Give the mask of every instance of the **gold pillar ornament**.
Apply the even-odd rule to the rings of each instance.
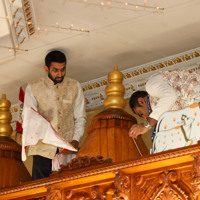
[[[2,94],[2,96],[0,100],[0,136],[5,136],[9,137],[12,133],[13,130],[10,124],[11,119],[12,121],[12,116],[10,112],[10,108],[11,104],[9,100],[6,99],[6,95],[4,94]]]
[[[110,72],[108,75],[108,80],[109,84],[107,86],[105,90],[107,95],[107,97],[104,102],[104,106],[106,109],[111,108],[116,108],[123,109],[125,106],[125,99],[123,98],[125,91],[125,89],[123,85],[122,86],[123,76],[122,74],[119,70],[118,72],[118,67],[116,64],[114,67],[114,71]]]

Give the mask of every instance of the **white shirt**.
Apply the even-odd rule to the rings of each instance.
[[[162,114],[167,111],[171,110],[175,103],[177,98],[177,95],[175,89],[169,85],[166,81],[164,81],[162,76],[160,73],[152,76],[151,77],[147,82],[145,87],[147,92],[149,95],[154,97],[159,98],[159,99],[156,106],[153,106],[151,103],[152,112],[149,117],[150,117],[157,120],[160,116]]]
[[[189,70],[179,70],[175,71],[167,71],[161,72],[156,74],[151,77],[150,78],[146,84],[146,90],[150,96],[150,102],[152,110],[150,117],[155,119],[158,120],[159,118],[164,112],[172,110],[179,110],[184,108],[196,102],[200,101],[199,97],[200,95],[200,73],[199,71],[195,71],[193,72]]]

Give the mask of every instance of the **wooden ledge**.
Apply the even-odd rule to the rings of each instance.
[[[187,147],[177,149],[155,154],[142,157],[138,159],[120,162],[118,163],[108,163],[70,171],[63,172],[53,175],[48,178],[38,180],[34,181],[30,181],[14,187],[10,187],[6,188],[0,190],[0,200],[21,198],[33,195],[45,194],[48,187],[68,188],[83,187],[88,184],[91,185],[114,181],[115,176],[116,172],[122,171],[124,173],[128,174],[132,174],[151,171],[157,169],[163,170],[161,169],[169,168],[173,169],[177,166],[183,165],[186,166],[193,166],[194,156],[200,155],[200,144]]]

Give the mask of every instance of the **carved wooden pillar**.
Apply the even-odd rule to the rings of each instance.
[[[1,99],[0,100],[0,189],[6,187],[20,184],[20,183],[31,180],[31,177],[21,160],[21,146],[9,137],[12,133],[12,127],[10,126],[10,122],[12,118],[12,117],[9,110],[10,108],[10,102],[6,99],[6,95],[4,94],[3,94]]]
[[[195,200],[200,200],[200,162],[199,155],[194,155],[194,172],[192,184],[194,185],[193,195]]]
[[[125,101],[123,97],[125,90],[122,84],[123,76],[118,70],[116,65],[113,72],[109,73],[108,78],[109,83],[106,90],[107,97],[104,102],[105,110],[97,115],[93,118],[90,126],[87,131],[88,135],[85,142],[82,146],[77,156],[77,157],[86,156],[96,157],[97,156],[103,156],[103,158],[111,158],[115,162],[121,161],[138,158],[144,155],[148,155],[148,150],[141,137],[139,136],[137,140],[130,138],[128,134],[130,128],[133,124],[137,123],[136,119],[131,115],[124,111]]]
[[[131,126],[136,122],[135,118],[124,111],[120,109],[114,109],[110,108],[100,113],[94,117],[91,125],[88,129],[88,134],[87,138],[85,142],[82,146],[78,154],[78,157],[87,155],[88,156],[95,157],[99,155],[103,156],[103,158],[111,158],[115,162],[121,161],[138,158],[144,155],[147,155],[148,153],[147,149],[141,137],[139,137],[136,141],[129,137],[128,132]]]
[[[131,192],[131,176],[130,174],[126,174],[121,172],[117,172],[116,174],[115,183],[115,192],[113,196],[113,199],[117,199],[116,200],[120,199],[123,200],[121,199],[127,200],[132,198],[130,198]]]

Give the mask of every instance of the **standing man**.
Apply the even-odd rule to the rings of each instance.
[[[85,103],[83,92],[81,86],[79,82],[71,78],[65,77],[67,60],[65,56],[62,52],[55,50],[47,54],[45,58],[45,64],[44,68],[47,76],[28,84],[25,94],[24,108],[27,107],[32,107],[47,119],[48,119],[55,130],[60,134],[77,149],[78,148],[80,139],[84,132],[86,120]],[[33,155],[33,159],[32,180],[48,177],[50,175],[52,167],[52,160],[58,151],[57,146],[42,143],[40,140],[36,145],[30,146],[28,151],[28,155]]]
[[[154,136],[152,129],[156,125],[159,118],[164,112],[171,110],[179,110],[184,108],[200,100],[200,76],[199,71],[184,70],[179,70],[177,71],[167,71],[161,72],[152,76],[147,82],[145,87],[146,91],[137,91],[134,93],[132,95],[129,102],[130,106],[134,113],[141,117],[143,117],[145,120],[144,124],[137,124],[133,125],[129,131],[129,136],[135,138],[139,135],[144,134],[151,130],[151,137],[153,142]]]

